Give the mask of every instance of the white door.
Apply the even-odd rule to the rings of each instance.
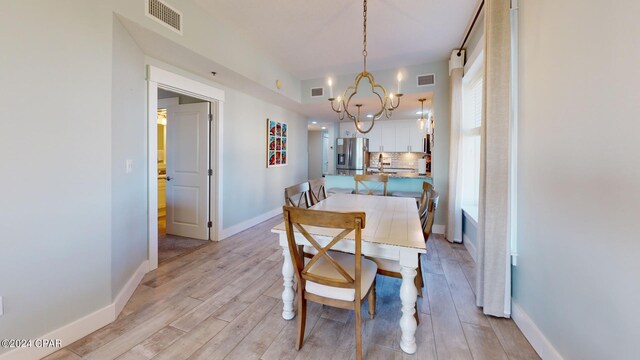
[[[208,116],[209,112],[209,102],[180,105],[175,106],[168,110],[167,131],[167,166],[166,199],[167,203],[166,226],[167,233],[197,239],[208,239],[208,226],[209,216],[208,212],[209,186],[208,168],[209,128]]]

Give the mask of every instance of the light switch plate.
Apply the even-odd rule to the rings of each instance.
[[[4,315],[3,314],[3,298],[4,297],[0,296],[0,316]]]
[[[129,159],[127,160],[126,161],[126,173],[131,173],[133,170],[133,160]]]

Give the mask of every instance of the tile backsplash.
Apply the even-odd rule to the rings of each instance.
[[[370,152],[370,161],[369,168],[378,168],[379,163],[378,159],[380,154],[382,154],[384,166],[387,168],[418,169],[418,160],[423,158],[424,154],[418,153],[390,153]]]

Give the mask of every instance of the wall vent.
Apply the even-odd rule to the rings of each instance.
[[[418,75],[417,78],[417,86],[420,87],[427,86],[431,86],[435,84],[435,74],[425,74],[423,75]]]
[[[321,87],[317,88],[311,88],[311,97],[320,97],[324,96],[324,89]]]
[[[159,0],[144,0],[146,5],[146,14],[151,18],[178,33],[182,35],[182,14],[167,4]]]

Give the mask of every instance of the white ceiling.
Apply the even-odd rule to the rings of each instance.
[[[242,36],[270,55],[301,80],[343,74],[360,72],[362,65],[362,2],[353,0],[294,1],[290,0],[244,0],[240,1],[218,0],[195,0],[218,21],[226,22],[238,31],[238,36]],[[445,59],[455,47],[459,46],[469,22],[480,0],[369,0],[368,4],[367,41],[369,71],[415,65]]]

